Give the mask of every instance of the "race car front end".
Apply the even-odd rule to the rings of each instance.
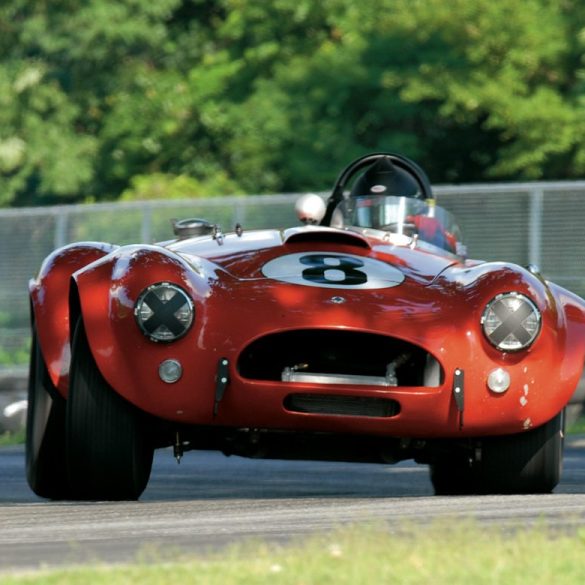
[[[305,286],[264,277],[241,278],[202,258],[189,261],[161,249],[136,252],[134,262],[126,262],[123,248],[116,263],[127,271],[108,267],[108,278],[101,274],[111,259],[76,275],[88,340],[100,372],[114,390],[139,409],[160,420],[170,442],[180,429],[182,449],[217,440],[221,446],[236,432],[241,440],[243,428],[253,430],[252,436],[269,440],[270,435],[329,435],[376,438],[386,442],[385,459],[413,457],[412,445],[419,444],[419,459],[438,442],[520,434],[543,425],[560,413],[578,381],[574,364],[583,350],[575,324],[569,326],[552,293],[537,277],[513,265],[445,266],[432,278],[415,272],[414,261],[379,253],[375,262],[388,261],[395,267],[404,264],[392,285],[373,290],[352,286]],[[287,250],[306,271],[302,258],[325,258],[339,269],[339,257],[366,265],[367,252],[351,246],[333,248],[312,242],[296,245]],[[152,264],[165,267],[155,275],[143,268]],[[106,310],[112,317],[105,327],[99,318]],[[284,255],[281,251],[260,265],[265,266]],[[119,271],[120,282],[110,282],[110,275]],[[550,387],[551,376],[559,382]],[[100,282],[107,282],[100,294]]]

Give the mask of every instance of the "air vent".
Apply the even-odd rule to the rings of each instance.
[[[400,412],[400,406],[397,401],[389,399],[364,397],[340,395],[306,394],[292,394],[285,397],[284,406],[287,410],[294,412],[327,415],[374,417],[394,417]]]
[[[339,229],[307,226],[302,228],[292,228],[285,231],[284,236],[284,244],[305,243],[332,243],[369,249],[371,247],[368,241],[365,237],[358,233]]]

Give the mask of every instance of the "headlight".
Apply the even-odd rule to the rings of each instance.
[[[535,304],[527,297],[519,293],[511,292],[498,295],[488,303],[482,315],[481,322],[484,333],[492,345],[503,351],[516,351],[524,349],[531,345],[538,335],[541,325],[541,315]]]
[[[189,296],[179,286],[165,282],[161,282],[150,286],[141,293],[135,305],[134,313],[138,325],[144,334],[153,341],[171,342],[185,335],[193,323],[194,313],[193,303]]]

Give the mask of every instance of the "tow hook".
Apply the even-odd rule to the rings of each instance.
[[[173,454],[179,465],[182,457],[184,453],[183,446],[183,445],[180,439],[180,435],[178,431],[177,430],[175,437],[175,442],[173,446]]]

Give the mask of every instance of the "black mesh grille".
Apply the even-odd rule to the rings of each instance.
[[[397,415],[400,410],[399,402],[388,399],[350,396],[313,394],[292,394],[285,397],[284,406],[287,410],[294,412],[334,415],[377,417],[391,417]]]

